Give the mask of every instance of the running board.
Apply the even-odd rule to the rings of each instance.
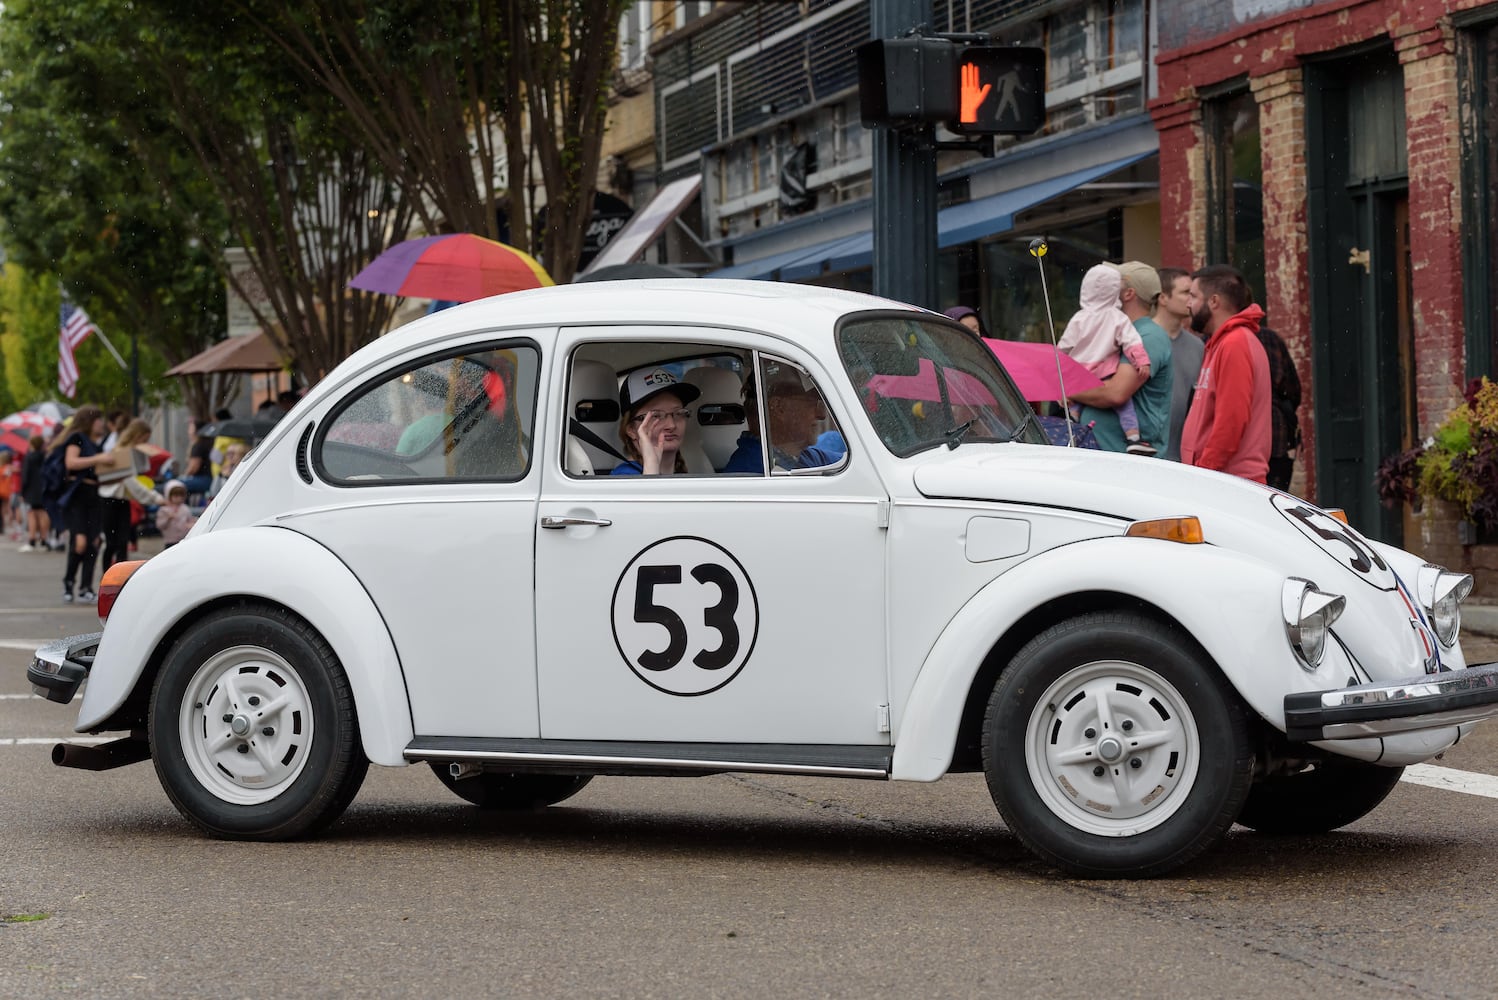
[[[403,751],[407,761],[474,762],[496,771],[557,771],[580,774],[689,776],[729,772],[748,772],[879,779],[888,779],[894,748],[885,746],[794,744],[687,743],[418,736]]]

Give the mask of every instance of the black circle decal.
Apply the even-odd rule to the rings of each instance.
[[[691,696],[706,694],[723,687],[737,675],[749,658],[758,632],[758,602],[752,584],[740,562],[718,544],[692,536],[677,536],[656,542],[642,551],[626,566],[615,587],[612,609],[612,626],[617,648],[628,666],[646,684],[670,695]]]

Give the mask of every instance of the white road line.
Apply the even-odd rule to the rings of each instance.
[[[40,698],[40,696],[33,693],[7,693],[5,694],[0,694],[0,700],[14,700]]]
[[[1420,764],[1407,767],[1401,780],[1414,784],[1498,799],[1498,776],[1470,772],[1429,764]]]
[[[62,742],[77,744],[100,744],[112,741],[110,737],[74,736],[61,737],[17,738],[0,738],[0,746],[19,745],[50,745]]]
[[[49,639],[37,640],[15,639],[0,639],[0,648],[34,652],[37,648],[55,640]]]

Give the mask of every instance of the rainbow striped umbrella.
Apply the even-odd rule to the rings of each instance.
[[[349,282],[350,287],[376,292],[412,297],[465,302],[508,292],[554,285],[552,279],[535,259],[517,248],[469,233],[425,237],[405,241],[386,250]]]

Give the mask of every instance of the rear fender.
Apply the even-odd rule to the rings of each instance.
[[[122,706],[138,684],[152,681],[143,676],[146,666],[166,650],[161,645],[205,607],[229,598],[256,598],[285,607],[303,618],[328,641],[346,672],[353,692],[365,754],[375,764],[404,765],[403,751],[413,737],[413,723],[398,656],[385,622],[357,578],[327,549],[303,535],[279,526],[255,526],[207,532],[154,556],[128,580],[112,610],[87,684],[76,729],[81,732],[99,728]]]
[[[1115,536],[1062,546],[1026,562],[990,582],[969,600],[942,632],[925,659],[895,725],[894,779],[935,781],[950,767],[963,711],[971,687],[987,655],[1023,617],[1048,602],[1082,592],[1111,592],[1153,605],[1199,643],[1251,708],[1283,732],[1283,696],[1291,691],[1324,689],[1344,683],[1349,665],[1340,648],[1331,643],[1320,667],[1314,672],[1301,668],[1286,639],[1279,602],[1286,574],[1242,552],[1207,545]]]

